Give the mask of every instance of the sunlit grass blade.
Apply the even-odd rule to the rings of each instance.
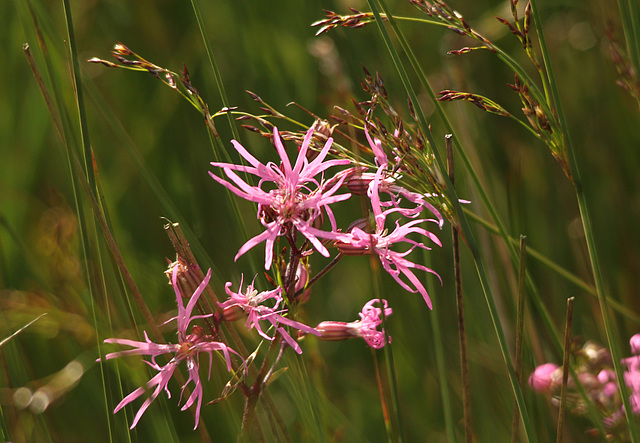
[[[206,29],[198,4],[198,0],[191,0],[192,7],[196,18],[203,43],[205,46],[208,57],[223,106],[227,109],[230,105],[219,69],[207,34]],[[226,113],[228,122],[233,135],[236,140],[240,141],[240,137],[237,128],[236,124],[231,113]]]
[[[557,443],[561,443],[563,440],[565,416],[567,396],[567,387],[569,372],[571,344],[572,330],[574,297],[569,297],[567,300],[567,309],[565,325],[564,348],[562,379],[560,400],[559,413],[557,427]]]
[[[89,238],[91,234],[86,231],[87,222],[84,216],[83,208],[76,185],[71,160],[73,149],[70,144],[78,139],[75,135],[66,110],[62,107],[63,99],[63,93],[56,80],[56,76],[46,43],[39,26],[38,20],[30,1],[28,5],[33,30],[38,36],[38,43],[44,59],[48,78],[53,92],[53,99],[33,60],[27,52],[31,66],[55,125],[66,149],[70,175],[74,194],[76,209],[82,241],[82,251],[87,275],[89,279],[87,283],[89,290],[88,303],[91,307],[94,323],[97,327],[98,323],[95,313],[93,285],[89,277],[92,273],[89,267]],[[107,421],[110,434],[112,426],[107,411]],[[102,378],[104,386],[104,373]]]
[[[398,383],[393,355],[392,346],[388,338],[388,328],[386,325],[387,319],[383,312],[382,319],[382,327],[385,331],[385,339],[388,343],[383,349],[383,355],[381,359],[375,349],[372,349],[381,406],[388,441],[392,442],[400,442],[404,441],[404,431],[402,427],[402,419],[400,408],[398,389]],[[383,300],[381,288],[381,283],[380,266],[376,258],[371,255],[369,261],[371,272],[371,279],[373,287],[373,298]]]
[[[637,82],[640,71],[640,12],[637,0],[618,0],[618,6],[624,34],[629,58],[634,70],[636,77]]]
[[[0,406],[0,438],[5,441],[10,441],[10,438],[8,430],[5,421],[4,416],[4,412],[1,405]]]
[[[8,342],[14,338],[37,321],[42,317],[48,313],[43,313],[20,328],[7,337],[1,340],[0,341],[0,348],[2,347]]]
[[[290,388],[299,411],[308,438],[312,437],[319,442],[329,442],[323,422],[323,416],[326,410],[327,406],[321,403],[320,398],[320,393],[316,390],[307,370],[305,360],[294,357],[289,353],[285,355],[291,372],[290,381]]]
[[[95,288],[104,287],[104,277],[105,273],[104,264],[101,255],[98,237],[93,221],[97,220],[103,231],[109,231],[98,202],[88,180],[93,174],[93,157],[91,153],[86,118],[83,107],[78,101],[74,100],[80,120],[79,127],[84,129],[83,136],[76,136],[74,125],[69,124],[68,110],[60,105],[63,101],[61,89],[54,80],[56,75],[43,38],[39,38],[47,69],[54,93],[57,109],[50,108],[54,121],[59,120],[55,117],[59,115],[63,130],[61,134],[66,151],[70,170],[70,175],[75,191],[76,211],[78,218],[82,241],[83,261],[86,267],[87,285],[90,290],[87,301],[93,316],[93,320],[96,330],[100,331],[101,320],[98,316],[95,303],[98,292]],[[87,148],[84,152],[88,157],[86,166],[89,170],[85,171],[78,158],[78,152],[69,144],[72,141],[81,140]],[[110,245],[111,250],[118,261],[119,252],[112,238],[107,237],[107,241]],[[110,441],[114,438],[110,421],[110,412],[107,404],[106,415]],[[88,198],[91,209],[90,213],[85,212],[82,195]],[[73,85],[74,90],[81,90],[82,86],[78,74],[74,77],[78,82]],[[68,33],[73,40],[73,32],[71,22],[67,16]],[[37,21],[32,13],[35,30],[39,32]],[[101,333],[95,334],[99,344]],[[105,384],[103,371],[102,377],[103,391]],[[68,3],[65,8],[69,13]],[[44,96],[48,96],[45,89]],[[92,262],[95,266],[91,267]],[[77,93],[74,98],[78,97]]]

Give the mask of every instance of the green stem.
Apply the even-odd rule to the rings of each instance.
[[[377,352],[372,350],[377,371],[379,390],[388,442],[403,442],[402,422],[399,407],[399,402],[398,387],[394,361],[392,347],[387,336],[386,317],[384,314],[384,307],[382,307],[382,327],[385,331],[385,339],[388,344],[383,348],[383,352],[388,386],[390,391],[390,408],[386,407],[387,403],[385,399],[385,390]],[[379,300],[383,300],[380,281],[379,265],[376,258],[370,255],[370,263],[372,271],[373,297]]]
[[[520,235],[520,263],[518,275],[517,312],[516,310],[516,330],[515,353],[515,367],[518,381],[522,386],[522,350],[525,309],[525,302],[526,260],[527,255],[526,242],[526,236]],[[517,408],[514,412],[512,423],[512,443],[518,442],[519,418]]]
[[[446,366],[446,359],[443,344],[443,335],[439,320],[440,316],[436,314],[431,316],[432,322],[433,339],[440,390],[445,423],[445,428],[448,442],[456,442],[455,433],[455,425],[453,417],[451,401],[448,386],[448,374]],[[425,266],[429,267],[427,251],[423,251],[423,262]],[[435,311],[438,301],[434,296],[432,303],[433,310]],[[428,286],[428,292],[432,294],[431,286]]]
[[[557,274],[576,286],[582,290],[587,294],[593,297],[597,298],[596,289],[592,286],[576,275],[572,273],[537,250],[527,246],[527,253],[530,257],[534,258]],[[633,322],[640,324],[640,316],[621,303],[607,296],[608,303],[613,309]],[[465,214],[470,218],[478,223],[494,234],[500,234],[500,229],[467,209],[465,209]],[[509,244],[517,245],[520,241],[508,235],[507,239]]]
[[[509,349],[499,317],[496,305],[491,291],[483,261],[470,228],[448,176],[442,174],[446,185],[444,191],[448,199],[453,205],[461,231],[475,262],[476,268],[498,341],[507,370],[510,383],[519,408],[523,425],[529,441],[533,441],[533,431],[524,400],[515,372],[511,358]],[[400,37],[400,33],[395,22],[387,9],[384,0],[368,0],[369,5],[376,17],[376,22],[406,90],[410,98],[414,104],[419,127],[433,149],[433,155],[440,171],[445,171],[444,164],[434,139],[428,127],[427,122],[416,95],[405,71],[399,56],[392,43],[389,35],[380,16],[379,8],[384,10],[396,35]]]
[[[95,178],[93,170],[93,161],[84,101],[84,93],[81,80],[77,52],[72,15],[69,3],[69,0],[63,0],[63,4],[67,28],[69,49],[72,66],[77,108],[82,142],[85,172],[87,175],[91,188],[95,189]]]
[[[594,232],[587,200],[582,184],[580,170],[576,159],[566,121],[559,97],[549,53],[544,36],[538,12],[537,2],[531,1],[535,24],[548,77],[552,95],[554,98],[559,122],[563,133],[565,144],[569,169],[573,180],[586,240],[595,284],[601,311],[602,319],[611,353],[631,438],[634,443],[640,441],[636,421],[630,404],[629,393],[624,377],[624,371],[622,367],[618,333],[615,323],[612,319],[608,304],[602,270],[597,249]]]
[[[556,442],[561,443],[563,439],[567,393],[567,387],[569,372],[572,329],[572,318],[574,297],[567,298],[567,308],[565,328],[564,351],[561,390],[559,412],[557,427],[557,437]]]
[[[229,107],[229,101],[226,94],[222,77],[215,59],[213,51],[208,38],[204,22],[198,5],[197,0],[191,0],[191,2],[194,12],[206,50],[211,66],[222,103],[225,108]],[[228,122],[234,138],[239,141],[240,139],[238,131],[235,122],[229,113],[227,113]]]
[[[471,400],[467,348],[466,330],[463,293],[461,264],[459,250],[459,235],[456,227],[452,225],[452,239],[453,261],[455,281],[456,302],[458,325],[460,364],[462,387],[463,411],[465,434],[465,440],[469,443],[473,442],[473,434],[471,408]],[[448,175],[453,186],[455,185],[452,135],[448,133],[445,137]]]

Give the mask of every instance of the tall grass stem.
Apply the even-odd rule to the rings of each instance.
[[[473,435],[471,401],[471,397],[467,350],[467,342],[465,321],[464,302],[462,282],[462,273],[460,257],[459,242],[458,232],[456,227],[452,225],[452,244],[456,299],[458,332],[460,364],[462,387],[463,413],[465,434],[465,441],[470,443],[474,440]],[[455,187],[455,179],[452,135],[448,133],[445,137],[445,143],[447,159],[447,167],[449,178],[453,187]]]
[[[581,176],[561,102],[549,54],[538,11],[538,2],[531,1],[535,25],[538,36],[551,91],[555,104],[566,147],[567,159],[573,182],[586,239],[590,262],[597,292],[603,322],[621,395],[631,439],[634,443],[640,441],[637,425],[629,399],[629,392],[627,387],[621,362],[622,357],[619,347],[619,338],[615,323],[612,320],[608,305],[604,280],[598,252],[588,204],[583,185]]]
[[[476,244],[457,197],[446,174],[442,174],[446,184],[445,192],[449,200],[455,208],[455,212],[464,238],[475,261],[476,268],[498,341],[508,373],[510,383],[520,409],[521,417],[525,431],[529,441],[533,441],[533,432],[520,386],[517,382],[509,350],[485,269]],[[368,0],[368,3],[376,18],[376,22],[405,88],[415,107],[415,111],[418,118],[418,125],[433,149],[434,157],[438,166],[441,171],[445,170],[441,157],[434,139],[430,131],[415,92],[409,80],[405,69],[387,31],[380,15],[381,8],[388,17],[389,23],[396,33],[396,35],[401,34],[386,6],[384,1]]]
[[[574,297],[569,297],[567,300],[567,307],[565,327],[564,346],[564,354],[562,370],[562,379],[560,401],[557,429],[557,437],[556,442],[561,443],[563,440],[565,415],[567,396],[567,386],[569,373],[571,344]]]
[[[525,313],[526,279],[527,237],[521,234],[520,239],[520,254],[518,278],[517,307],[515,350],[515,370],[518,381],[522,387],[522,357],[523,351],[522,346],[523,342],[524,322]],[[512,443],[517,443],[519,430],[519,416],[516,403],[512,424]]]
[[[191,0],[192,6],[203,42],[205,46],[207,54],[214,76],[223,107],[227,108],[230,106],[220,71],[217,64],[207,33],[205,24],[200,11],[198,0]],[[240,141],[240,138],[237,127],[231,113],[226,113],[230,129],[235,139]]]

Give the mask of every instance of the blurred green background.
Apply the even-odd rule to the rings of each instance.
[[[27,1],[0,2],[0,35],[3,56],[0,84],[0,341],[42,313],[47,315],[0,348],[0,404],[7,437],[16,442],[65,441],[201,441],[202,435],[192,430],[193,416],[177,408],[179,385],[172,383],[173,398],[154,403],[129,437],[124,413],[110,414],[122,397],[149,378],[148,372],[135,356],[118,363],[123,385],[120,391],[115,363],[104,365],[104,384],[96,345],[115,335],[142,339],[143,320],[136,308],[129,311],[123,301],[123,287],[99,232],[88,231],[93,249],[88,267],[83,255],[72,180],[66,153],[22,49],[28,41],[40,70],[46,70]],[[159,323],[170,317],[175,302],[163,272],[175,254],[163,228],[164,216],[187,227],[202,267],[215,267],[214,290],[223,294],[224,283],[257,273],[248,257],[232,260],[245,240],[231,213],[227,193],[206,175],[214,155],[202,117],[182,98],[148,74],[116,70],[83,61],[95,56],[112,61],[110,50],[119,41],[150,61],[177,72],[186,64],[194,84],[214,112],[222,105],[190,1],[71,1],[91,142],[114,233],[127,266]],[[611,2],[566,0],[538,2],[563,104],[589,196],[606,279],[611,295],[636,314],[639,309],[640,131],[637,102],[619,86],[605,31],[609,25],[622,41],[618,12]],[[199,2],[230,105],[255,114],[260,112],[245,90],[253,91],[274,107],[311,126],[313,119],[287,103],[294,101],[325,119],[336,105],[352,110],[351,99],[367,100],[360,88],[361,66],[382,75],[391,99],[408,119],[406,95],[374,24],[358,29],[337,29],[316,38],[310,24],[323,17],[323,8],[347,15],[349,6],[367,11],[366,1],[283,0],[276,2]],[[591,284],[583,233],[572,187],[544,146],[512,121],[484,113],[466,103],[445,103],[445,108],[486,189],[514,237],[526,234],[530,246]],[[440,384],[449,389],[459,439],[463,436],[450,226],[439,232],[444,245],[428,255],[443,281],[427,276],[435,309],[429,312],[418,294],[405,293],[388,275],[382,275],[384,296],[395,310],[389,322],[398,379],[401,414],[406,441],[446,441]],[[330,441],[386,441],[372,353],[360,340],[323,343],[307,338],[303,359],[322,400],[322,421]],[[504,441],[510,437],[513,398],[472,260],[463,248],[463,279],[468,323],[473,419],[478,441]],[[470,43],[446,29],[415,23],[401,25],[435,90],[450,89],[474,92],[493,98],[516,115],[522,106],[508,85],[514,77],[491,53],[478,51],[458,58],[445,53]],[[312,325],[324,320],[351,321],[373,292],[367,258],[348,257],[314,288],[304,315]],[[558,330],[562,330],[567,296],[576,296],[573,335],[605,344],[596,299],[532,258],[527,264]],[[33,0],[31,6],[49,50],[59,90],[76,126],[62,2]],[[483,227],[475,225],[509,341],[513,343],[515,273],[502,242]],[[475,28],[529,67],[517,40],[493,16],[509,17],[509,1],[451,2]],[[269,388],[294,441],[320,438],[299,421],[292,370]],[[206,425],[214,441],[232,441],[238,433],[243,401],[239,393],[226,403],[202,408]],[[562,359],[533,309],[526,323],[525,375],[537,364]],[[554,440],[554,407],[525,387],[525,397],[540,441]],[[438,315],[448,376],[443,380],[437,375],[431,322]],[[274,158],[267,140],[240,128],[241,142],[260,159]],[[456,169],[460,195],[472,201],[470,211],[487,217],[474,189],[466,184],[464,168]],[[21,396],[46,386],[54,401],[44,406],[21,404]],[[444,138],[443,129],[426,94],[420,96],[436,137]],[[567,434],[574,441],[584,441],[587,421],[570,419]],[[620,316],[622,347],[627,356],[626,338],[638,331],[638,324]],[[215,120],[222,143],[231,151],[232,133],[224,117]],[[388,2],[397,15],[422,16],[408,2]],[[215,398],[226,381],[214,377],[204,401]],[[149,184],[148,177],[153,175],[167,195],[163,200]],[[258,232],[250,207],[246,206],[248,232]],[[261,263],[262,246],[252,251],[253,263]],[[338,215],[347,218],[354,212],[345,207]],[[142,169],[132,153],[143,159]]]

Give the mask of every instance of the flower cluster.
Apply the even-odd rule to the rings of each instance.
[[[373,255],[379,258],[383,268],[407,291],[420,293],[430,309],[431,301],[415,270],[436,274],[433,270],[409,260],[408,256],[415,248],[430,249],[419,238],[424,238],[440,246],[438,237],[421,225],[431,221],[441,228],[443,219],[437,209],[427,201],[430,196],[408,191],[397,183],[399,177],[390,165],[380,141],[365,133],[375,157],[375,173],[345,158],[327,159],[333,144],[333,138],[312,128],[303,137],[295,163],[291,162],[278,129],[273,127],[273,142],[280,161],[262,163],[234,139],[233,146],[248,165],[213,162],[212,166],[223,171],[226,178],[210,173],[213,179],[240,197],[257,204],[257,217],[264,231],[245,242],[237,253],[235,260],[259,244],[265,241],[265,270],[273,270],[273,277],[266,277],[274,287],[260,292],[255,285],[256,278],[244,288],[242,279],[236,291],[230,281],[225,284],[226,300],[218,301],[208,288],[211,270],[203,278],[198,266],[181,256],[167,271],[176,296],[178,315],[170,320],[177,322],[177,344],[154,343],[144,332],[145,342],[111,337],[104,342],[132,348],[107,354],[105,360],[132,355],[149,355],[148,365],[158,372],[148,382],[125,397],[115,408],[116,412],[143,395],[147,389],[154,389],[133,418],[132,429],[163,389],[170,398],[169,382],[184,361],[189,379],[183,384],[181,395],[192,384],[192,390],[182,406],[183,411],[195,404],[195,420],[198,425],[203,397],[203,388],[200,376],[200,354],[208,353],[211,368],[214,353],[222,355],[227,371],[236,373],[224,389],[222,399],[239,387],[247,397],[247,404],[256,404],[250,398],[263,390],[281,355],[289,347],[299,354],[303,352],[298,340],[310,334],[329,341],[360,337],[371,348],[380,349],[392,340],[382,326],[393,311],[385,300],[373,299],[366,303],[359,314],[360,319],[352,322],[322,321],[314,328],[296,320],[297,308],[308,299],[311,285],[343,257],[349,255]],[[272,343],[252,387],[248,383],[248,367],[258,355],[257,351],[243,357],[231,347],[219,326],[224,322],[230,323],[243,318],[246,330],[255,330],[260,338]],[[368,197],[371,216],[352,222],[346,230],[340,229],[331,205],[348,200],[354,194]],[[326,257],[336,254],[330,265],[314,277],[310,274],[309,257],[317,252]],[[169,361],[163,365],[155,360],[165,354]],[[205,322],[208,329],[191,323],[197,320]],[[258,178],[255,186],[247,181],[250,176]],[[338,169],[332,176],[324,177],[329,169]],[[278,349],[277,357],[269,356],[272,349]],[[425,211],[433,215],[430,219],[421,216]],[[200,299],[206,289],[211,297]],[[185,306],[183,296],[187,293],[191,293]],[[193,316],[195,306],[203,313]],[[408,245],[402,252],[396,248],[403,244]],[[245,350],[234,341],[233,348]],[[279,241],[286,241],[284,249]],[[390,232],[389,224],[396,225]]]
[[[624,407],[621,400],[617,381],[610,354],[608,350],[592,342],[587,342],[578,352],[576,356],[577,365],[576,372],[579,380],[590,400],[596,407],[603,417],[602,423],[610,438],[625,440],[626,425]],[[630,340],[632,356],[623,360],[625,382],[629,390],[629,400],[634,414],[640,414],[640,334],[635,334]],[[529,384],[535,391],[551,395],[553,403],[557,403],[557,396],[560,392],[562,381],[562,368],[552,363],[545,363],[535,369],[529,378]],[[577,415],[586,415],[587,406],[577,393],[571,393],[570,410]],[[568,381],[568,389],[575,390],[575,383],[570,377]]]
[[[273,129],[274,144],[281,160],[280,166],[270,162],[264,165],[257,160],[238,142],[232,141],[239,154],[249,162],[250,166],[221,163],[210,163],[214,166],[222,168],[232,183],[210,172],[211,177],[242,198],[258,203],[258,218],[266,230],[242,245],[235,259],[262,241],[266,241],[265,269],[269,269],[274,260],[273,251],[276,238],[284,235],[292,248],[296,248],[294,232],[299,232],[323,255],[329,257],[329,251],[319,239],[333,240],[335,248],[344,255],[377,255],[384,269],[407,291],[420,293],[430,309],[432,305],[426,290],[412,270],[417,269],[438,275],[432,270],[405,258],[416,248],[430,249],[424,243],[411,239],[410,234],[421,235],[441,247],[440,242],[436,235],[419,226],[425,221],[434,222],[441,228],[443,219],[438,210],[427,201],[428,196],[409,191],[396,183],[396,175],[390,170],[388,158],[379,140],[364,132],[374,154],[377,167],[376,173],[369,173],[361,166],[353,166],[337,173],[328,180],[324,180],[324,171],[334,166],[350,165],[350,161],[346,159],[324,161],[334,140],[329,137],[318,155],[311,162],[306,158],[314,132],[311,128],[303,140],[295,166],[292,168],[277,129]],[[334,195],[344,183],[355,194],[361,193],[369,196],[374,222],[372,227],[367,218],[352,223],[346,233],[338,229],[334,215],[329,205],[350,198],[350,193]],[[257,175],[260,179],[258,186],[250,186],[234,172],[239,171]],[[392,214],[411,220],[404,224],[396,218],[394,230],[390,234],[386,226]],[[330,231],[320,230],[325,213],[330,222]],[[407,243],[411,246],[401,253],[393,248],[402,243]],[[426,210],[436,218],[418,218]],[[270,182],[276,187],[268,190],[262,187]],[[409,207],[402,207],[404,199],[410,203]],[[320,179],[315,178],[320,173]]]

